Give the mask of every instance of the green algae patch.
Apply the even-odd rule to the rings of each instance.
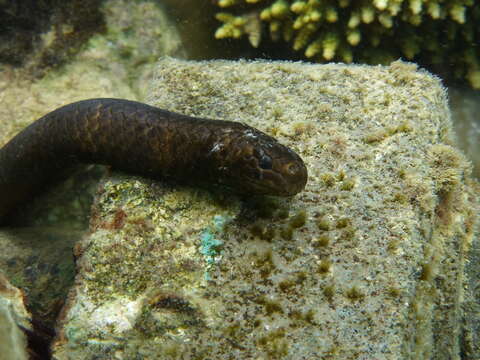
[[[213,269],[215,265],[221,261],[221,252],[224,242],[218,237],[225,231],[225,227],[230,218],[220,215],[215,215],[213,218],[212,224],[202,231],[200,235],[200,243],[199,250],[207,264],[207,268],[204,275],[205,280],[211,280],[211,277],[209,273],[209,270]]]
[[[388,67],[307,64],[283,62],[189,62],[165,58],[160,61],[151,87],[149,103],[169,110],[202,117],[241,121],[272,135],[301,154],[310,172],[306,190],[289,199],[253,199],[213,190],[184,187],[115,173],[104,181],[95,202],[90,235],[76,248],[78,273],[75,286],[64,312],[53,354],[59,359],[78,358],[93,359],[92,354],[111,354],[128,359],[142,354],[144,358],[275,359],[325,358],[348,359],[460,359],[463,289],[467,282],[464,272],[476,227],[478,202],[470,175],[470,164],[455,147],[445,91],[438,79],[408,63],[397,62]]]

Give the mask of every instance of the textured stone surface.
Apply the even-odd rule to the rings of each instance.
[[[27,330],[32,330],[31,322],[31,316],[25,308],[22,292],[10,284],[6,278],[0,272],[0,340],[0,358],[12,360],[24,360],[28,359],[28,355],[26,351],[26,337],[22,329]]]
[[[176,186],[116,174],[105,180],[95,205],[90,234],[77,248],[78,274],[62,317],[54,349],[55,359],[165,358],[254,359],[284,358],[289,359],[334,358],[339,359],[459,359],[465,260],[473,237],[477,203],[471,186],[470,165],[453,145],[446,93],[437,79],[407,63],[397,62],[384,67],[255,62],[185,62],[167,58],[160,61],[150,94],[150,104],[186,114],[245,122],[273,135],[302,154],[311,175],[306,190],[292,199],[241,199],[229,194]]]

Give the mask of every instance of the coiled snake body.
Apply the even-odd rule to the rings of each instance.
[[[301,158],[294,152],[262,132],[242,123],[196,118],[167,111],[138,102],[119,99],[91,99],[73,103],[54,110],[28,126],[0,149],[0,220],[20,204],[27,201],[67,168],[77,163],[96,163],[108,165],[120,170],[153,178],[169,178],[186,183],[200,183],[206,185],[223,185],[242,193],[287,196],[296,194],[304,188],[307,181],[307,170]]]

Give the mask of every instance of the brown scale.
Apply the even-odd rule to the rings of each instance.
[[[91,99],[73,103],[59,108],[47,114],[27,127],[7,143],[0,151],[0,220],[20,204],[24,203],[76,163],[93,163],[109,165],[116,169],[152,178],[167,179],[202,186],[225,186],[238,193],[290,196],[302,191],[307,181],[307,170],[301,158],[294,152],[262,132],[242,123],[196,118],[167,111],[138,102],[119,99]]]

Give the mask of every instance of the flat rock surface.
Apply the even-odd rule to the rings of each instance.
[[[396,62],[388,67],[345,65],[316,65],[282,62],[188,62],[165,58],[159,62],[150,92],[149,104],[191,115],[244,122],[272,135],[301,154],[310,172],[306,190],[291,199],[257,198],[242,199],[221,191],[178,186],[117,174],[105,179],[95,203],[90,235],[77,246],[77,276],[63,312],[54,348],[54,359],[316,359],[459,359],[462,306],[466,255],[473,239],[477,205],[470,177],[470,165],[454,146],[446,93],[438,79],[408,63]]]

